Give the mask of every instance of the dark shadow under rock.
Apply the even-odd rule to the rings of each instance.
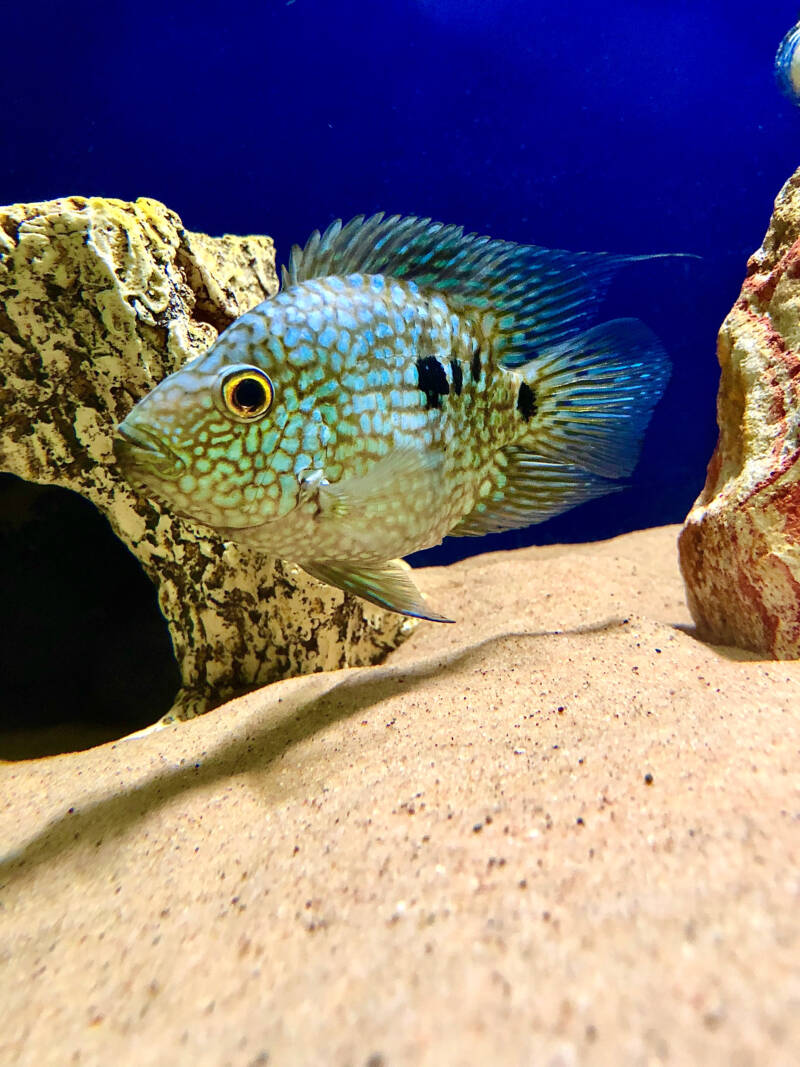
[[[114,534],[105,518],[85,499],[67,490],[30,484],[10,475],[0,475],[0,548],[4,565],[0,571],[0,680],[0,759],[23,758],[90,746],[143,728],[168,711],[181,683],[165,621],[158,608],[155,589],[137,561]]]

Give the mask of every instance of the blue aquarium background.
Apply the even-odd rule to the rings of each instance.
[[[800,0],[772,0],[758,7],[733,0],[621,0],[601,4],[562,0],[262,0],[258,3],[40,3],[5,5],[0,117],[0,202],[34,201],[72,194],[157,198],[179,213],[188,228],[211,233],[268,233],[275,237],[279,257],[335,218],[380,210],[429,216],[503,239],[569,249],[638,253],[689,252],[702,257],[635,263],[620,273],[601,316],[638,315],[662,337],[673,362],[673,377],[647,434],[640,463],[625,492],[593,502],[537,527],[490,538],[452,540],[417,557],[417,562],[444,562],[472,552],[546,542],[592,540],[683,519],[703,483],[715,439],[716,332],[740,289],[748,256],[760,245],[778,189],[800,163],[800,110],[778,92],[772,65],[780,40],[800,15]],[[0,625],[17,639],[0,648],[0,723],[11,729],[72,719],[95,723],[106,736],[146,724],[169,706],[178,678],[151,585],[86,502],[51,489],[19,506],[20,485],[4,475],[0,485]],[[39,522],[20,528],[17,516],[33,509]]]
[[[661,335],[675,365],[668,392],[657,409],[637,471],[625,493],[594,502],[540,526],[480,541],[458,540],[423,555],[428,563],[494,547],[609,537],[622,531],[681,520],[701,487],[715,439],[716,331],[740,288],[748,255],[760,244],[778,188],[800,162],[800,113],[776,88],[772,64],[778,43],[799,14],[797,0],[773,0],[760,7],[722,0],[672,0],[599,4],[521,0],[352,0],[263,0],[259,3],[18,4],[4,12],[6,48],[0,116],[0,200],[5,203],[74,194],[159,198],[178,212],[188,228],[209,232],[270,233],[283,260],[291,245],[336,218],[381,210],[430,216],[501,238],[562,248],[637,253],[683,251],[703,258],[634,264],[619,274],[602,317],[638,315]]]

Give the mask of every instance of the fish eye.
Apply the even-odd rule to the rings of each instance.
[[[262,371],[255,367],[250,366],[236,368],[227,371],[221,379],[220,394],[225,410],[240,421],[252,421],[261,417],[270,409],[274,396],[274,389],[270,378]]]

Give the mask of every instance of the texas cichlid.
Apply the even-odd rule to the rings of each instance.
[[[449,621],[429,609],[398,557],[437,544],[446,536],[471,536],[526,526],[616,489],[636,464],[643,433],[669,378],[669,361],[657,337],[636,318],[589,324],[616,268],[643,257],[557,251],[465,234],[462,228],[412,217],[374,215],[314,233],[303,250],[293,248],[280,293],[235,320],[205,354],[165,379],[134,407],[119,429],[115,452],[130,482],[178,513],[236,542],[297,563],[312,576],[394,611],[436,621]]]

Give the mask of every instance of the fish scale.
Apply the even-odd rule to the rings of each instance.
[[[381,522],[387,551],[398,557],[425,543],[437,543],[483,492],[488,493],[491,486],[481,464],[482,450],[496,452],[507,421],[505,408],[513,404],[513,388],[506,391],[506,404],[489,399],[489,364],[474,381],[468,369],[478,345],[473,324],[454,315],[441,297],[425,297],[413,283],[387,283],[383,277],[354,275],[330,285],[326,280],[305,283],[249,315],[265,321],[251,324],[245,315],[238,326],[243,336],[230,336],[245,360],[270,372],[274,365],[263,357],[263,337],[270,336],[269,352],[284,368],[299,368],[297,376],[280,378],[285,387],[304,399],[290,417],[274,452],[274,468],[287,476],[281,482],[286,507],[293,512],[278,530],[248,535],[248,541],[293,559],[308,542],[315,521],[310,507],[296,509],[297,477],[310,468],[322,468],[333,481],[346,469],[350,477],[364,475],[374,461],[407,444],[440,450],[444,460],[442,479],[452,478],[460,491],[437,501],[409,476],[397,508],[382,500],[380,514],[370,516],[371,523]],[[320,553],[361,561],[375,560],[373,548],[365,549],[357,530],[333,522],[316,529],[315,542]],[[436,405],[421,391],[417,363],[427,358],[447,381],[447,391]],[[329,381],[323,370],[336,375],[337,389],[328,405],[313,385]],[[303,308],[316,311],[303,333],[292,326]],[[458,361],[465,384],[458,395],[452,387],[453,361]],[[310,422],[300,410],[306,402],[321,414],[318,422]],[[353,321],[361,326],[358,344],[352,336]],[[305,347],[313,348],[312,375]],[[324,456],[318,438],[325,432]],[[251,515],[256,505],[242,508]]]
[[[669,364],[657,339],[638,320],[620,320],[582,331],[589,311],[623,257],[557,252],[464,235],[462,229],[419,219],[375,216],[313,235],[305,250],[294,249],[281,292],[232,323],[206,354],[169,377],[138,404],[121,426],[116,453],[133,483],[179,512],[243,544],[297,562],[311,574],[394,610],[438,620],[395,559],[452,535],[473,535],[532,523],[618,487],[612,478],[630,473],[652,408],[666,384]]]

